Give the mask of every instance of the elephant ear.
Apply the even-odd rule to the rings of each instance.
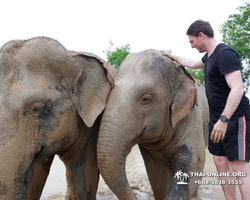
[[[78,113],[88,127],[91,127],[94,123],[97,117],[99,116],[106,106],[107,102],[108,96],[110,92],[112,85],[114,85],[114,78],[116,74],[116,69],[114,68],[108,63],[99,57],[95,55],[90,53],[80,52],[72,52],[73,57],[75,57],[80,65],[80,67],[82,70],[79,76],[76,84],[77,86],[77,91],[76,91],[79,101]]]
[[[176,67],[177,69],[175,79],[175,83],[173,91],[173,100],[171,106],[171,119],[173,127],[177,124],[179,120],[183,119],[189,112],[190,108],[191,108],[198,103],[197,89],[196,86],[195,81],[191,75],[182,65]]]

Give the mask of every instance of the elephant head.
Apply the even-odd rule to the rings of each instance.
[[[66,166],[68,189],[67,199],[94,199],[98,184],[99,176],[96,159],[96,146],[100,115],[105,108],[107,99],[114,80],[113,76],[114,68],[97,56],[88,53],[70,52],[54,39],[43,37],[39,37],[28,40],[16,40],[6,43],[0,50],[0,176],[0,199],[33,199],[39,199],[55,154],[59,154]]]
[[[128,55],[122,63],[115,80],[115,84],[110,94],[107,106],[102,117],[97,146],[97,155],[98,165],[103,178],[107,184],[120,200],[127,200],[136,199],[136,196],[130,186],[126,177],[125,168],[125,160],[134,144],[138,144],[143,157],[151,185],[156,199],[183,199],[188,198],[194,194],[197,187],[193,184],[180,188],[182,186],[177,185],[174,176],[175,170],[181,170],[187,173],[191,170],[196,171],[202,171],[204,164],[204,159],[205,149],[203,124],[208,122],[208,112],[204,90],[203,86],[198,86],[195,81],[187,71],[181,66],[177,66],[168,58],[162,55],[161,51],[153,50],[148,50]],[[199,106],[194,106],[198,103],[197,96],[197,92],[199,96]]]

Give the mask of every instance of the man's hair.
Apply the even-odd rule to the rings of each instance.
[[[201,20],[196,20],[198,21],[193,22],[188,29],[186,34],[188,35],[197,37],[198,36],[200,32],[202,32],[209,37],[213,38],[214,36],[214,32],[212,27],[209,22]]]

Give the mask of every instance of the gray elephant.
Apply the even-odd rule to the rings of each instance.
[[[70,52],[54,39],[43,37],[39,37],[28,40],[16,40],[6,43],[0,50],[0,176],[0,199],[17,200],[34,200],[39,199],[46,180],[55,154],[59,155],[66,167],[66,174],[68,187],[66,199],[96,199],[96,194],[99,178],[99,171],[97,166],[96,153],[97,136],[100,123],[100,115],[104,109],[114,80],[112,75],[114,68],[94,54]]]
[[[204,91],[204,87],[194,80],[188,72],[181,66],[177,66],[168,58],[163,55],[160,51],[154,50],[146,50],[141,52],[128,55],[122,63],[116,77],[114,86],[110,93],[107,105],[103,114],[101,125],[98,137],[97,150],[97,155],[98,165],[103,178],[110,188],[120,200],[132,200],[137,199],[127,180],[125,169],[125,160],[134,145],[138,144],[143,157],[146,169],[154,195],[156,200],[171,199],[190,199],[197,194],[197,189],[198,185],[194,181],[201,177],[192,177],[189,172],[202,172],[204,167],[205,157],[205,148],[207,144],[209,116],[207,103]],[[178,184],[180,175],[185,175],[185,184]]]

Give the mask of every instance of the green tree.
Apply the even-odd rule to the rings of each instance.
[[[192,75],[194,78],[198,80],[201,84],[205,86],[204,71],[204,69],[188,69],[188,70]]]
[[[250,85],[249,75],[250,77],[250,2],[249,0],[244,3],[244,5],[237,8],[238,12],[238,14],[233,14],[229,15],[228,20],[223,23],[220,28],[220,32],[222,33],[223,37],[222,41],[227,44],[234,48],[238,53],[241,58],[242,62],[242,76],[244,84],[246,90],[248,90],[248,86]]]
[[[118,69],[120,65],[127,55],[130,54],[130,45],[128,44],[114,48],[114,44],[113,44],[112,40],[109,40],[109,48],[105,51],[102,52],[105,54],[106,54],[107,58],[106,58],[109,63],[113,66]]]

